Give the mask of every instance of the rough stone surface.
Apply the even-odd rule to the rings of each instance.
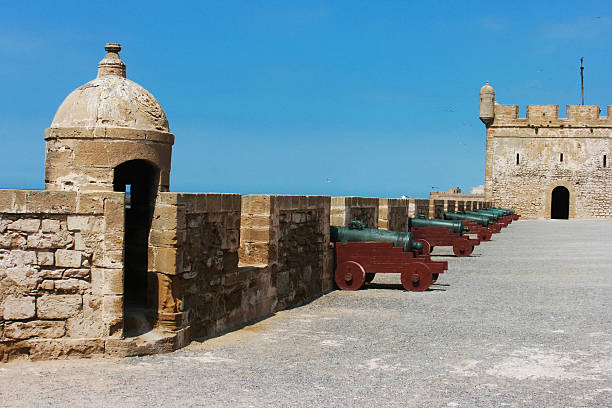
[[[82,295],[45,295],[40,296],[37,300],[37,316],[42,319],[57,319],[68,318],[77,314],[78,314],[82,307]]]
[[[35,313],[35,297],[31,296],[18,297],[16,296],[7,296],[4,300],[1,310],[2,310],[2,315],[5,320],[25,320],[34,317]]]
[[[335,291],[303,307],[280,312],[273,317],[218,338],[192,343],[189,347],[171,354],[130,358],[34,362],[14,361],[0,367],[0,397],[6,407],[40,405],[43,400],[58,406],[167,406],[179,402],[185,406],[286,407],[340,406],[441,407],[607,407],[612,406],[609,328],[612,324],[610,310],[610,222],[575,221],[520,221],[512,224],[491,241],[478,246],[470,258],[448,257],[436,247],[435,258],[449,260],[449,270],[431,290],[423,293],[408,293],[401,288],[398,275],[377,276],[370,289],[353,292]],[[576,242],[589,242],[587,253],[574,250]]]

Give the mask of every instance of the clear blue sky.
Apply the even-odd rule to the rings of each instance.
[[[542,1],[526,2],[424,1],[211,1],[207,2],[151,1],[90,2],[76,1],[0,1],[0,73],[3,83],[0,101],[0,188],[44,189],[44,129],[48,127],[62,100],[75,88],[95,77],[97,63],[104,55],[104,42],[121,42],[128,76],[152,92],[164,109],[176,138],[173,155],[171,191],[348,195],[426,197],[433,186],[445,191],[451,183],[466,189],[484,183],[485,128],[478,118],[478,91],[487,79],[493,84],[499,103],[520,105],[523,116],[526,104],[559,104],[564,116],[566,104],[579,104],[579,57],[585,56],[586,104],[612,105],[612,1]]]

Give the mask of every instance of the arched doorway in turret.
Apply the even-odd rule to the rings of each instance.
[[[569,219],[569,212],[570,192],[566,187],[562,186],[558,186],[552,190],[551,205],[551,219]]]
[[[138,335],[151,329],[157,314],[157,299],[149,298],[157,291],[148,289],[148,243],[156,197],[158,189],[160,171],[156,166],[146,160],[131,160],[122,163],[114,168],[113,190],[119,192],[125,192],[124,273],[124,332],[126,336]]]

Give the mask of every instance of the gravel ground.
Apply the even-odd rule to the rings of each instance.
[[[0,406],[88,406],[111,407],[145,406],[268,407],[356,406],[441,407],[612,407],[612,295],[612,221],[516,221],[489,242],[479,245],[470,258],[454,258],[448,248],[435,248],[434,259],[449,259],[449,270],[430,291],[412,294],[401,289],[399,275],[378,275],[370,289],[353,292],[333,292],[303,307],[289,310],[230,334],[191,345],[172,354],[132,358],[29,362],[19,361],[0,365]]]

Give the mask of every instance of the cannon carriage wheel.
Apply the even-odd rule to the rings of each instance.
[[[473,252],[474,246],[475,245],[471,244],[468,240],[455,240],[453,243],[453,253],[458,257],[465,257],[469,256]]]
[[[401,282],[404,288],[408,291],[412,291],[421,292],[427,290],[433,282],[433,276],[429,267],[425,264],[421,262],[414,262],[407,265],[405,269],[401,273]]]
[[[478,234],[478,238],[482,241],[488,241],[490,240],[492,235],[491,231],[487,230],[481,230]]]
[[[334,277],[338,287],[343,290],[358,290],[364,285],[366,277],[364,268],[358,263],[354,261],[345,261],[337,266]]]

